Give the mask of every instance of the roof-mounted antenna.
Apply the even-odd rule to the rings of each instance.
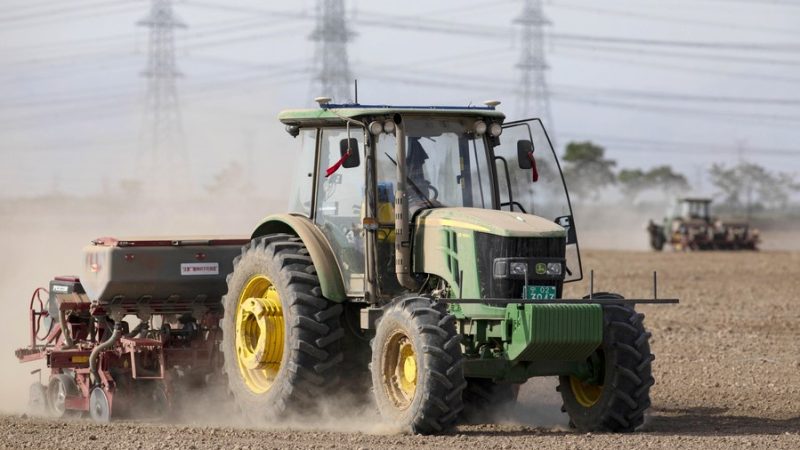
[[[325,108],[325,104],[326,105],[331,102],[332,99],[330,97],[326,97],[322,96],[324,97],[317,97],[313,100],[319,104],[321,108]]]
[[[497,106],[501,104],[501,101],[497,100],[487,100],[483,102],[484,105],[491,108],[495,108]]]
[[[354,102],[357,106],[359,104],[358,101],[358,80],[356,79],[354,79]]]

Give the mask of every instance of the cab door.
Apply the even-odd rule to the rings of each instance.
[[[566,262],[567,270],[565,281],[576,281],[582,278],[581,263],[576,230],[570,200],[559,162],[549,137],[539,118],[505,123],[498,143],[492,148],[498,186],[498,203],[501,210],[517,212],[539,216],[556,222],[567,230]]]

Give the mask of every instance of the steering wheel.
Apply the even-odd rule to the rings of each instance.
[[[433,186],[432,184],[428,184],[428,189],[433,192],[433,196],[429,199],[431,200],[435,200],[434,201],[438,199],[439,193],[438,189]]]

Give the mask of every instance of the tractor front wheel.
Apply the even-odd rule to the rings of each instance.
[[[460,336],[456,333],[454,316],[448,314],[442,305],[433,305],[430,299],[419,297],[410,297],[398,300],[387,307],[379,323],[372,344],[371,370],[375,400],[382,418],[388,423],[399,426],[402,431],[424,434],[440,432],[453,426],[463,408],[462,392],[466,386],[462,367],[463,359],[460,343]]]
[[[644,315],[627,306],[617,305],[604,305],[604,334],[602,346],[592,354],[587,362],[591,376],[582,378],[574,376],[560,376],[558,389],[563,399],[563,411],[569,415],[571,425],[581,431],[631,432],[644,423],[644,412],[650,405],[649,391],[654,382],[651,371],[651,364],[653,359],[648,342],[650,335],[643,326]],[[594,295],[594,298],[622,298],[614,294]]]

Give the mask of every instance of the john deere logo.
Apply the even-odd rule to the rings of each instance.
[[[535,267],[535,273],[539,275],[542,275],[546,273],[546,264],[544,263],[537,263]]]

